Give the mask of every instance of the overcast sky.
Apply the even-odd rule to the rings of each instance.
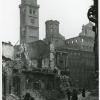
[[[38,0],[38,4],[40,5],[39,14],[39,24],[40,30],[39,28],[40,39],[43,39],[45,36],[45,21],[48,20],[58,20],[60,23],[60,33],[67,39],[72,37],[79,36],[77,35],[81,32],[82,26],[83,24],[87,24],[89,22],[87,16],[87,12],[90,6],[93,4],[92,0]],[[0,35],[0,40],[5,41],[10,41],[14,44],[19,40],[20,28],[20,17],[19,8],[20,0],[1,0],[0,5],[0,31],[1,37]]]

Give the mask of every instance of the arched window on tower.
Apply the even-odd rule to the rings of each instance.
[[[30,7],[29,12],[31,15],[32,13],[32,9]]]
[[[36,13],[34,9],[33,12],[34,15]]]

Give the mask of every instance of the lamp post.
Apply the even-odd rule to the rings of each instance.
[[[94,25],[93,30],[95,33],[94,47],[95,61],[95,68],[96,80],[98,80],[98,72],[99,66],[98,57],[99,59],[98,54],[99,54],[98,51],[98,0],[93,0],[94,2],[94,3],[90,8],[88,11],[87,15],[89,20],[95,24],[95,27]]]

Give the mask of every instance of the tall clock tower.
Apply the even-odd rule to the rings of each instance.
[[[39,40],[39,5],[37,5],[37,0],[21,0],[21,5],[19,6],[20,10],[20,43],[29,43]]]

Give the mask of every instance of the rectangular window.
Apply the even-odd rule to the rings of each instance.
[[[33,82],[33,90],[36,89],[34,90],[39,90],[40,88],[40,83],[38,82]]]

